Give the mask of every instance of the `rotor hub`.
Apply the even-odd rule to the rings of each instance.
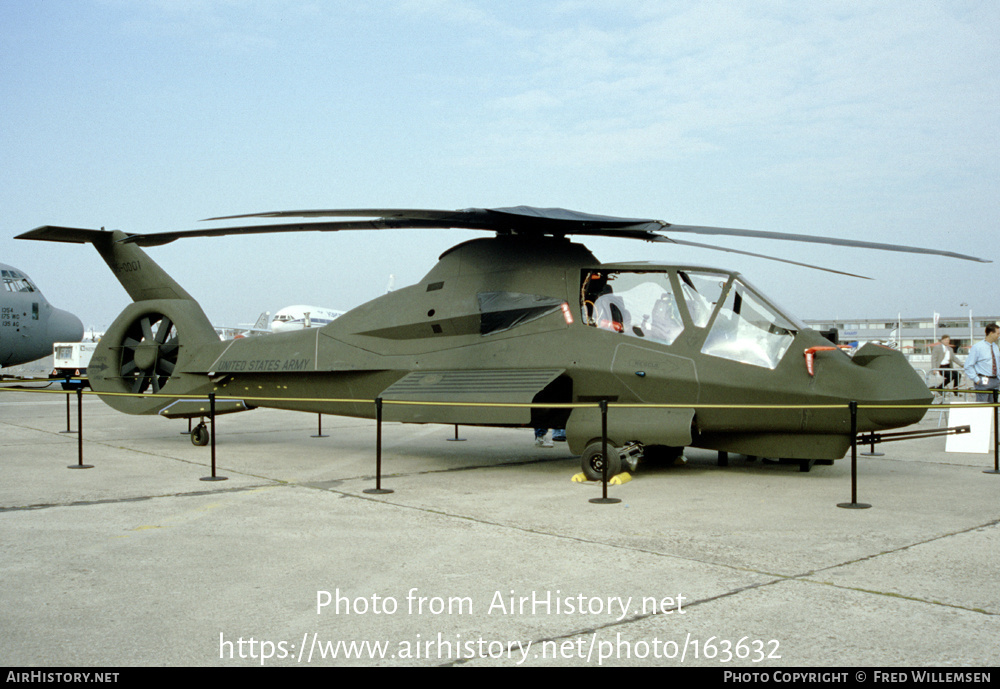
[[[159,346],[155,343],[144,343],[136,347],[134,361],[137,368],[142,371],[152,371],[157,363],[158,353]]]

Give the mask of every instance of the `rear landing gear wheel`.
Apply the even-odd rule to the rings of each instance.
[[[587,446],[581,458],[582,470],[588,480],[593,481],[601,481],[603,477],[603,470],[605,459],[602,453],[602,444],[598,442]],[[621,472],[621,458],[617,449],[609,444],[607,448],[607,478],[610,479]]]
[[[198,446],[204,446],[208,444],[210,440],[210,434],[205,424],[200,422],[191,432],[190,438],[193,445]]]

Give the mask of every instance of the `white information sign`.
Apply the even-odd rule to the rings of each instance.
[[[993,408],[970,408],[954,407],[949,410],[948,423],[949,427],[968,425],[972,428],[969,434],[949,435],[946,440],[946,452],[975,453],[991,453],[993,449]]]

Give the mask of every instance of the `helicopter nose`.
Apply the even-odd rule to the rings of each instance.
[[[49,337],[54,342],[78,342],[82,340],[84,330],[82,322],[79,318],[70,312],[54,308],[49,319]]]
[[[857,401],[871,406],[858,414],[869,423],[860,422],[860,426],[867,430],[907,426],[920,421],[927,412],[926,406],[932,401],[932,396],[925,383],[905,357],[898,351],[870,344],[861,348],[853,358],[853,363],[862,367],[871,376],[867,390]]]

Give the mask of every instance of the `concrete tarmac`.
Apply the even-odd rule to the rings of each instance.
[[[987,474],[993,455],[946,453],[943,437],[881,445],[885,457],[859,459],[858,499],[871,509],[840,509],[851,497],[850,457],[803,473],[795,466],[730,457],[729,467],[718,467],[715,453],[689,449],[686,465],[643,464],[630,482],[608,488],[620,504],[592,504],[601,486],[570,482],[580,463],[565,447],[535,448],[530,429],[459,428],[459,443],[451,426],[384,424],[383,496],[363,492],[375,486],[375,423],[324,415],[319,439],[317,415],[261,410],[217,418],[217,465],[225,481],[207,482],[211,449],[190,444],[186,422],[119,414],[92,396],[84,396],[83,460],[95,468],[76,471],[78,438],[67,430],[65,396],[0,390],[0,664],[11,666],[598,666],[699,666],[769,672],[791,667],[995,666],[1000,635],[1000,476]],[[932,411],[918,427],[936,429],[940,412]]]

